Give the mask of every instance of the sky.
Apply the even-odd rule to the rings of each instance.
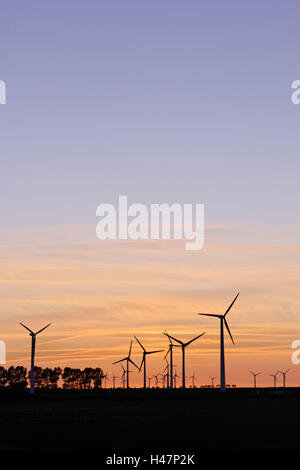
[[[240,296],[230,314],[230,324],[236,343],[234,347],[226,338],[228,383],[251,384],[249,369],[262,369],[261,383],[268,385],[272,379],[269,375],[278,369],[293,367],[289,378],[290,384],[299,385],[299,369],[291,364],[291,342],[300,338],[299,315],[299,139],[300,107],[291,103],[291,83],[300,78],[297,50],[299,38],[299,2],[189,1],[63,1],[41,2],[29,0],[1,4],[0,57],[0,79],[6,82],[8,103],[0,106],[0,153],[1,157],[0,218],[0,298],[1,338],[7,343],[7,363],[29,365],[29,339],[18,325],[19,320],[36,330],[50,321],[54,324],[38,338],[38,361],[40,365],[101,366],[110,373],[118,373],[111,363],[125,355],[134,333],[150,348],[168,347],[160,331],[166,327],[174,335],[189,339],[204,331],[208,331],[187,353],[188,374],[195,370],[199,383],[206,383],[208,376],[219,374],[218,323],[196,316],[198,311],[223,312],[239,290]],[[203,203],[205,207],[205,247],[199,252],[185,252],[182,242],[169,241],[101,241],[96,238],[96,207],[103,202],[116,203],[120,194],[126,194],[131,203]],[[162,357],[152,357],[150,371],[155,374],[163,369]],[[132,373],[133,384],[142,384],[142,377]],[[140,360],[139,348],[135,343],[133,356]],[[176,362],[180,374],[180,356]]]

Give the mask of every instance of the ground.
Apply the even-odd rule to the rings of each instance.
[[[145,392],[141,390],[104,390],[100,392],[51,392],[39,393],[34,396],[22,393],[13,394],[6,393],[0,394],[1,450],[75,450],[96,451],[103,455],[119,454],[124,455],[136,454],[140,452],[159,453],[185,452],[200,453],[207,450],[287,450],[300,450],[300,443],[298,431],[300,419],[300,390],[296,389],[283,391],[263,390],[257,393],[253,390],[237,390],[227,391],[223,394],[216,390],[178,390],[174,391],[156,390]]]

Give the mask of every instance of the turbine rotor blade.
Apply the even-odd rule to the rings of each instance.
[[[156,350],[154,351],[146,352],[146,354],[152,354],[162,352],[164,352],[164,350]]]
[[[143,356],[141,364],[139,368],[139,372],[140,372],[145,361],[145,354],[143,354]]]
[[[30,333],[34,334],[33,331],[23,324],[22,323],[18,323],[30,332]]]
[[[132,339],[131,341],[129,351],[128,357],[130,358],[132,347]]]
[[[51,323],[45,326],[45,327],[41,329],[37,332],[35,334],[37,335],[38,334],[47,328],[51,325]]]
[[[201,313],[196,313],[199,315],[213,317],[221,318],[222,316],[223,315],[217,314]]]
[[[181,345],[185,344],[183,342],[177,339],[176,338],[169,335],[168,336],[168,337],[181,344]]]
[[[205,332],[201,334],[189,341],[190,342],[185,343],[185,347],[187,346],[197,339],[204,335],[206,332]]]
[[[225,325],[225,326],[228,332],[233,344],[234,344],[234,341],[232,336],[227,322],[225,318],[225,317],[223,318]]]
[[[120,363],[126,360],[128,358],[124,358],[122,359],[114,362],[111,364],[115,364]]]
[[[134,337],[143,350],[145,352],[146,352],[145,348],[143,346],[136,336],[134,336]]]
[[[238,293],[228,308],[224,314],[224,318],[225,317],[232,307],[239,295],[239,293]]]
[[[127,360],[131,363],[138,369],[140,368],[128,357]]]
[[[167,332],[163,332],[161,333],[168,337],[169,340],[171,344],[173,344],[170,336]]]

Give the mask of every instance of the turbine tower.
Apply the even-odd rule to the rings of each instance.
[[[224,341],[224,324],[226,328],[231,339],[234,345],[234,341],[229,328],[228,324],[226,320],[226,316],[232,307],[236,300],[239,295],[239,293],[238,293],[230,305],[227,309],[224,314],[216,314],[200,313],[197,314],[201,315],[215,317],[219,318],[220,320],[220,372],[221,382],[220,391],[223,392],[226,390],[225,371],[225,362]]]
[[[291,370],[289,369],[285,371],[278,371],[278,373],[282,374],[283,380],[283,388],[285,388],[286,384],[286,374]]]
[[[22,326],[29,331],[29,335],[30,335],[32,339],[31,346],[31,361],[30,382],[30,394],[34,394],[35,390],[34,389],[35,378],[34,369],[35,349],[36,345],[36,336],[51,325],[51,323],[47,325],[35,333],[30,329],[26,326],[24,324],[20,323],[21,327]]]
[[[254,386],[255,390],[257,388],[256,385],[256,377],[261,374],[261,372],[255,373],[254,372],[250,370],[249,372],[253,375],[254,382]]]
[[[126,386],[128,390],[129,388],[129,374],[130,372],[129,367],[129,363],[133,364],[138,370],[140,368],[131,360],[130,355],[131,357],[132,343],[132,339],[131,341],[128,356],[124,358],[113,363],[114,364],[121,363],[125,361],[126,361]]]
[[[139,370],[141,371],[142,366],[144,366],[143,371],[144,376],[143,381],[143,385],[145,389],[146,387],[146,382],[147,378],[146,369],[146,356],[152,354],[160,352],[163,352],[163,350],[147,351],[135,335],[134,337],[142,349],[143,351],[143,355],[141,364]]]
[[[197,339],[204,335],[205,333],[205,332],[197,336],[191,340],[185,343],[178,339],[169,335],[167,335],[167,336],[180,344],[182,349],[182,388],[185,388],[185,348],[188,346]]]
[[[217,378],[215,377],[209,376],[211,380],[211,388],[214,388],[214,380]]]

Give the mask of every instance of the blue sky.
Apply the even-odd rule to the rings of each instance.
[[[229,321],[238,346],[227,346],[233,370],[231,381],[249,383],[249,368],[264,367],[266,385],[275,366],[286,370],[290,366],[291,342],[299,337],[299,139],[300,107],[291,103],[291,82],[300,78],[299,55],[299,2],[249,1],[138,0],[107,1],[20,1],[2,2],[0,13],[0,78],[7,84],[7,105],[0,105],[0,145],[1,177],[0,194],[1,312],[3,337],[7,344],[8,364],[29,361],[29,340],[17,325],[20,320],[37,330],[50,321],[54,324],[39,341],[39,357],[43,365],[99,365],[99,356],[105,370],[126,351],[133,332],[150,344],[164,347],[161,332],[164,328],[187,338],[207,330],[205,340],[189,352],[190,367],[198,366],[201,353],[202,383],[218,368],[218,324],[200,322],[197,311],[223,311],[239,289],[242,293]],[[119,194],[127,194],[129,202],[204,203],[206,220],[205,245],[201,253],[186,253],[181,243],[102,243],[96,239],[96,207],[103,202],[116,202]],[[155,358],[153,373],[162,365]],[[296,372],[290,381],[297,382]]]
[[[293,226],[299,224],[298,208],[299,140],[300,107],[291,104],[291,81],[300,78],[298,56],[300,7],[298,2],[188,1],[82,1],[42,2],[29,0],[1,4],[0,57],[0,78],[7,83],[7,105],[0,107],[1,186],[0,190],[1,226],[50,225],[95,223],[95,209],[100,202],[116,202],[118,194],[127,194],[131,202],[200,202],[206,204],[206,221],[252,225]]]

